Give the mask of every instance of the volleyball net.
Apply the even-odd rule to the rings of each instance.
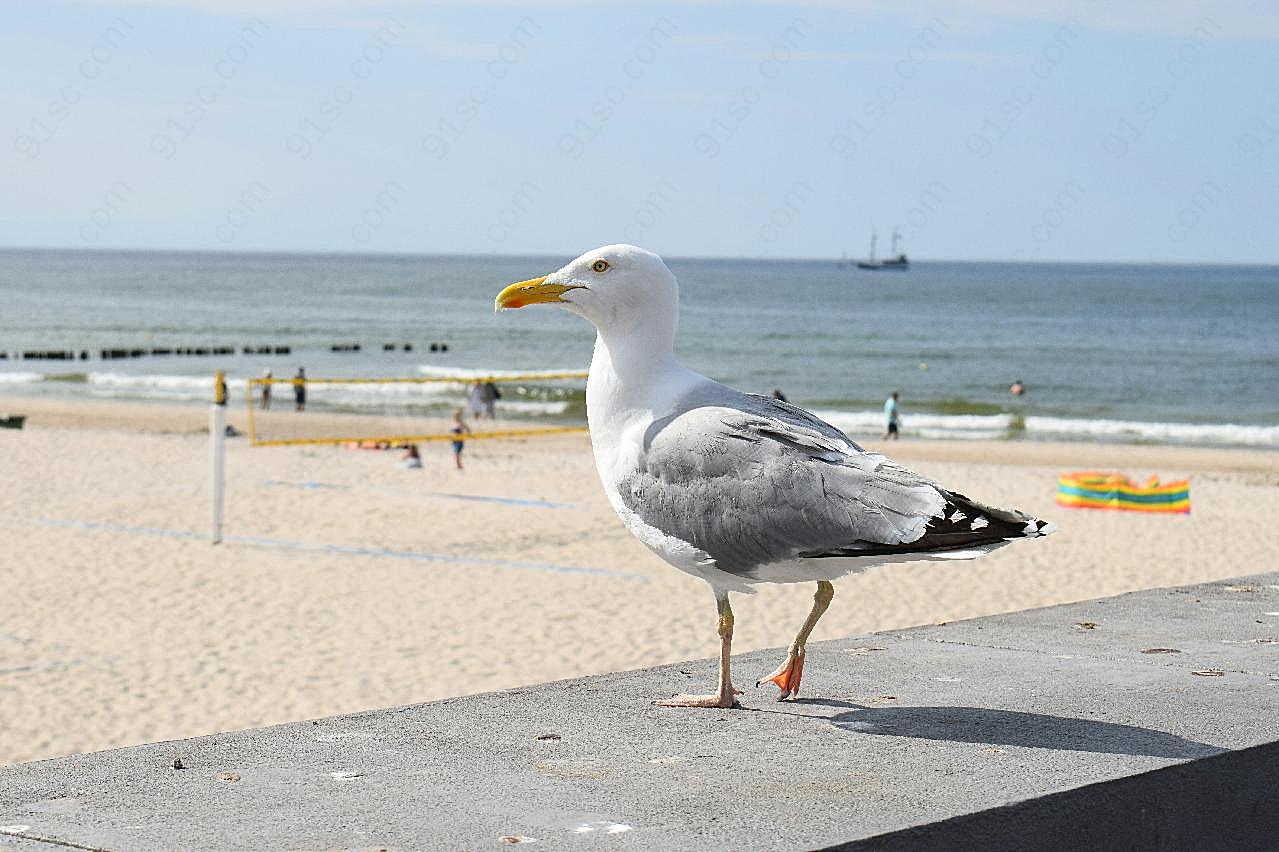
[[[585,371],[545,371],[388,378],[256,378],[246,381],[246,435],[250,446],[339,445],[368,448],[398,447],[413,443],[457,440],[452,416],[459,408],[470,431],[463,436],[467,440],[518,439],[585,431]]]

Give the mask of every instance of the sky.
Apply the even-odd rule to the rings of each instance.
[[[1279,263],[1279,14],[1270,2],[925,0],[782,3],[420,3],[301,0],[11,3],[0,3],[0,42],[7,70],[0,84],[0,245],[18,247],[573,255],[607,243],[629,242],[672,256],[827,258],[865,255],[872,232],[884,254],[895,227],[912,258],[1168,262]]]

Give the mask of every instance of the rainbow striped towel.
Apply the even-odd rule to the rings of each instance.
[[[1154,475],[1141,484],[1135,484],[1122,474],[1095,472],[1074,472],[1059,474],[1056,503],[1061,506],[1085,508],[1185,514],[1190,512],[1189,479],[1162,484]]]

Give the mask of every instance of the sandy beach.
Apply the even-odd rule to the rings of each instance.
[[[228,440],[226,542],[210,545],[207,411],[204,407],[0,396],[0,413],[28,414],[25,430],[0,430],[0,584],[5,602],[0,644],[0,764],[400,704],[710,655],[716,651],[713,600],[705,584],[666,566],[626,533],[602,495],[584,435],[467,443],[465,471],[454,471],[447,443],[423,445],[424,470],[397,469],[395,453],[316,446],[249,448],[243,438]],[[854,436],[950,486],[994,504],[1015,506],[1060,524],[1060,535],[1008,547],[979,561],[892,566],[842,580],[814,639],[949,620],[1275,569],[1272,531],[1254,519],[1279,515],[1279,452],[1020,442],[901,442],[885,449],[876,436]],[[1092,468],[1192,479],[1192,515],[1158,516],[1062,509],[1053,504],[1056,476],[1062,470]],[[805,616],[812,586],[769,587],[735,601],[737,650],[786,645]],[[823,694],[819,653],[810,657],[804,691]],[[746,687],[745,704],[772,701],[774,690]],[[738,671],[735,679],[744,686],[767,672]]]

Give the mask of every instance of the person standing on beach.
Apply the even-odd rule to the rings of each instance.
[[[305,372],[303,367],[299,367],[297,372],[293,378],[292,383],[295,399],[295,411],[300,412],[305,411],[306,397],[306,379]]]
[[[453,419],[450,431],[454,438],[451,443],[456,466],[459,470],[463,468],[462,455],[464,444],[463,436],[472,432],[463,417],[463,408],[456,408],[453,413]]]
[[[886,440],[899,438],[899,431],[900,417],[898,409],[898,401],[899,395],[897,391],[893,391],[885,403],[884,408],[886,423],[886,428],[883,437]]]
[[[469,385],[467,393],[467,406],[472,417],[478,420],[483,419],[485,411],[484,396],[484,389],[482,383],[477,381]]]
[[[268,367],[264,372],[262,377],[264,381],[262,388],[260,402],[260,408],[263,410],[269,410],[271,401],[272,387],[271,381],[273,377],[272,372]]]
[[[495,420],[495,407],[496,401],[501,395],[495,383],[488,381],[482,385],[481,392],[481,399],[484,414],[490,421]]]

